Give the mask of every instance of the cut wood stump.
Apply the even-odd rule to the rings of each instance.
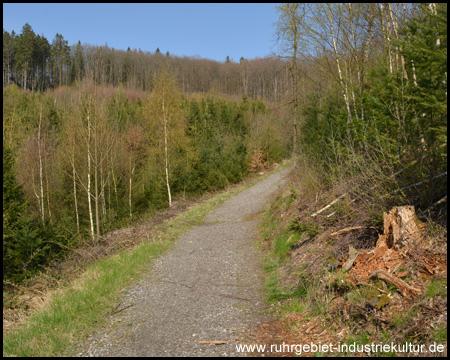
[[[388,213],[383,213],[384,227],[384,234],[380,236],[376,246],[384,242],[385,242],[388,248],[393,248],[397,251],[407,245],[420,239],[420,230],[415,219],[415,211],[414,206],[401,206],[399,207],[395,207]]]

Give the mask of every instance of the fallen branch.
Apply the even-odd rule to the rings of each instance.
[[[218,345],[225,344],[228,342],[226,341],[199,341],[199,344],[209,344]]]
[[[344,193],[329,204],[316,212],[315,213],[311,215],[311,217],[315,217],[316,216],[330,207],[342,198],[348,195],[346,194],[348,193]]]
[[[386,196],[389,195],[394,194],[402,190],[409,189],[409,188],[417,186],[423,184],[440,177],[448,174],[446,173],[448,172],[444,172],[429,179],[412,184],[399,189],[391,193],[386,195]]]
[[[110,316],[111,316],[123,311],[124,310],[133,306],[135,305],[133,304],[126,306],[123,308],[118,310],[111,313]]]
[[[345,228],[335,232],[331,233],[330,236],[336,236],[350,231],[364,228],[370,229],[369,228],[377,230],[376,229],[375,227],[359,226],[354,226],[356,227],[351,227]]]
[[[415,296],[419,296],[421,293],[420,289],[411,286],[404,281],[389,273],[383,270],[376,270],[370,274],[369,278],[376,277],[382,280],[386,281],[395,286],[401,291],[404,296],[409,296],[407,295],[411,294]]]
[[[424,211],[425,213],[430,211],[432,209],[438,205],[443,203],[447,201],[447,195],[445,196],[441,199],[435,203],[433,204],[428,208]]]

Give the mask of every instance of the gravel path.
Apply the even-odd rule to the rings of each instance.
[[[260,311],[264,308],[261,258],[259,250],[253,244],[256,234],[257,221],[255,217],[289,172],[289,168],[278,172],[225,202],[222,206],[208,215],[203,224],[196,226],[178,240],[174,248],[153,263],[147,276],[132,286],[120,301],[120,308],[130,307],[110,317],[106,326],[88,339],[81,347],[78,356],[237,356],[236,344],[245,344],[246,330],[266,320]],[[199,344],[199,341],[227,341],[221,345]]]

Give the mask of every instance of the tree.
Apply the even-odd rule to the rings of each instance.
[[[16,61],[19,72],[23,72],[22,83],[24,89],[28,88],[27,87],[27,79],[32,65],[35,52],[35,38],[36,36],[30,25],[27,23],[23,26],[21,34],[18,37],[17,42]]]
[[[181,93],[176,84],[175,78],[166,71],[168,70],[163,70],[159,75],[153,91],[149,96],[145,104],[144,113],[146,123],[152,143],[151,145],[160,164],[160,170],[162,167],[164,174],[165,182],[167,189],[169,207],[172,207],[171,180],[171,170],[172,162],[176,162],[177,149],[183,145],[185,134],[185,124],[181,104]]]
[[[3,88],[10,83],[12,77],[12,73],[14,68],[16,47],[16,38],[15,33],[13,30],[10,35],[7,31],[3,30]]]
[[[85,68],[84,55],[83,46],[81,45],[81,41],[78,41],[78,42],[75,48],[74,60],[73,61],[75,69],[75,71],[76,77],[75,75],[76,80],[80,81],[83,79],[84,75]]]
[[[37,35],[35,42],[35,59],[34,64],[36,68],[35,71],[36,84],[38,88],[42,91],[44,91],[46,87],[46,83],[45,82],[46,78],[46,74],[47,62],[50,56],[50,52],[51,48],[49,42],[44,36]]]
[[[57,33],[52,43],[52,47],[51,52],[55,68],[58,70],[58,78],[59,86],[61,86],[63,82],[63,70],[64,64],[68,62],[70,52],[70,48],[68,45],[68,41],[64,40],[63,36]]]
[[[12,252],[15,246],[14,242],[16,241],[16,231],[21,227],[21,219],[26,208],[26,204],[24,194],[21,187],[17,182],[15,176],[16,176],[13,153],[9,147],[4,147],[3,150],[3,271],[4,277],[7,272],[5,268],[15,255]]]
[[[298,90],[299,77],[298,62],[300,51],[304,50],[305,48],[304,38],[306,34],[305,23],[305,8],[297,3],[294,4],[288,3],[276,7],[279,17],[276,31],[281,50],[284,53],[288,56],[290,60],[289,69],[291,77],[291,87],[292,97],[291,102],[293,106],[293,153],[296,153],[297,149],[298,127],[298,108],[299,102],[297,88]]]

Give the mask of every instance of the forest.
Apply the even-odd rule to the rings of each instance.
[[[78,43],[70,46],[61,34],[56,34],[51,43],[44,35],[36,35],[28,22],[19,33],[3,31],[3,283],[21,283],[65,257],[67,251],[85,242],[95,243],[104,234],[171,205],[176,198],[197,196],[243,180],[249,173],[292,156],[305,162],[318,173],[317,181],[329,187],[351,182],[354,194],[364,200],[376,214],[398,203],[415,205],[419,213],[442,225],[446,225],[447,136],[447,3],[413,4],[324,4],[282,4],[276,7],[279,18],[274,31],[279,44],[278,53],[264,58],[216,61],[205,59],[129,49],[123,50]]]

